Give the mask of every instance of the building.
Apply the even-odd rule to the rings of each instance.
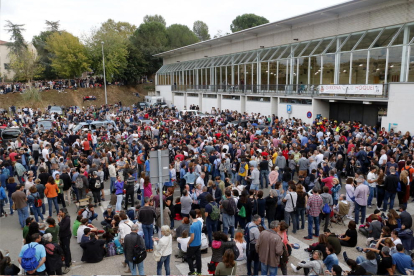
[[[156,55],[163,58],[164,63],[157,73],[155,90],[169,102],[182,109],[196,103],[203,112],[210,112],[212,107],[266,115],[275,114],[281,118],[295,117],[305,119],[310,123],[318,116],[347,121],[357,120],[370,125],[376,124],[399,131],[414,130],[414,121],[406,120],[406,114],[414,100],[414,9],[414,0],[354,0],[298,16],[248,29],[232,34],[161,53]]]
[[[14,71],[10,69],[10,59],[9,52],[10,54],[10,49],[7,44],[8,44],[8,42],[0,40],[0,77],[1,81],[13,81],[14,75],[15,77],[15,73]],[[29,42],[28,47],[30,51],[31,51],[37,55],[37,51],[33,44]]]

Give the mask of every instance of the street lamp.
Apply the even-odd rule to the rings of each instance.
[[[105,105],[109,104],[107,102],[107,97],[106,80],[105,67],[104,50],[103,45],[104,47],[104,43],[105,42],[101,41],[102,51],[103,65],[103,69],[104,83],[105,99]]]

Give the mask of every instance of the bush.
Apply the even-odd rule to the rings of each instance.
[[[23,94],[22,95],[23,100],[26,102],[41,102],[42,98],[41,99],[41,94],[38,89],[34,88],[27,88]]]

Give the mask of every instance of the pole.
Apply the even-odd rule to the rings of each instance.
[[[107,99],[107,95],[106,80],[105,65],[104,50],[103,45],[104,47],[104,41],[101,42],[102,47],[102,51],[103,65],[103,69],[104,83],[105,99],[105,105],[107,105],[108,104]]]
[[[162,159],[161,150],[158,150],[158,172],[159,178],[158,182],[159,182],[158,188],[159,190],[160,206],[160,210],[161,226],[163,226],[163,191],[162,172]]]

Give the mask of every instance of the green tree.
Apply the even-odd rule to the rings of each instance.
[[[101,33],[104,34],[112,32],[114,32],[124,39],[128,39],[135,31],[138,28],[134,25],[129,24],[131,23],[125,22],[117,22],[112,19],[108,19],[106,22],[102,23],[102,25],[98,31],[97,33]]]
[[[169,47],[173,49],[185,46],[199,42],[199,40],[197,37],[187,26],[179,24],[173,24],[168,27],[166,31],[167,31],[167,35],[169,42]]]
[[[5,29],[11,36],[10,40],[14,42],[9,42],[7,45],[14,54],[19,55],[23,50],[27,49],[27,45],[25,41],[22,32],[26,30],[23,28],[26,24],[15,24],[8,20],[7,19],[6,29]]]
[[[193,31],[196,35],[200,41],[203,41],[208,40],[212,37],[210,37],[208,25],[202,21],[195,21],[193,25]]]
[[[233,33],[246,29],[265,24],[270,22],[265,18],[254,14],[244,14],[239,16],[238,16],[233,20],[231,25],[230,28]]]
[[[59,31],[60,27],[60,21],[52,21],[46,20],[47,30],[51,32],[55,32]]]
[[[47,37],[45,49],[51,53],[51,66],[56,72],[59,77],[70,78],[79,77],[82,73],[86,71],[90,71],[90,59],[88,58],[86,49],[84,45],[80,42],[78,38],[69,33],[65,31],[59,32],[55,32]]]
[[[148,15],[144,16],[143,21],[145,23],[156,22],[160,23],[165,26],[166,26],[166,22],[164,18],[160,15],[154,14],[156,15]]]
[[[11,52],[9,56],[10,58],[10,69],[12,69],[15,74],[14,76],[14,80],[19,81],[24,81],[31,82],[35,78],[39,77],[41,73],[42,73],[44,69],[42,65],[41,65],[39,61],[39,57],[35,54],[33,49],[27,48],[23,50],[18,54]]]

